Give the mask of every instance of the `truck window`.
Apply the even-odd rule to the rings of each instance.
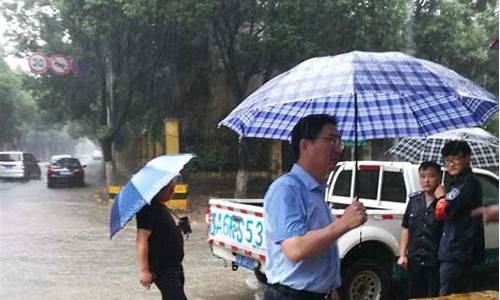
[[[376,200],[377,196],[378,180],[379,174],[379,170],[358,170],[359,186],[359,198],[362,198]]]
[[[480,174],[476,174],[477,178],[478,178],[482,188],[483,200],[483,205],[487,206],[490,205],[494,204],[498,204],[499,196],[498,185],[498,181],[493,178]]]
[[[332,195],[337,196],[349,197],[350,195],[350,188],[351,184],[352,172],[351,170],[343,170],[338,176],[334,186],[333,189]]]
[[[402,172],[384,172],[383,178],[381,198],[382,201],[389,201],[393,202],[406,203],[406,188],[405,183]]]

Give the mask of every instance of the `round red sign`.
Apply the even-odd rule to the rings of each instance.
[[[48,62],[44,55],[43,55],[39,53],[32,53],[28,59],[28,63],[31,70],[36,74],[42,74],[46,72],[48,68]]]
[[[49,65],[53,72],[57,75],[64,75],[70,72],[71,70],[71,64],[69,60],[64,56],[59,54],[55,54],[50,57]]]

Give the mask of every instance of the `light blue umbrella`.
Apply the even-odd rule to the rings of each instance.
[[[195,156],[191,154],[177,154],[175,155],[165,155],[157,157],[150,161],[131,178],[115,198],[111,211],[110,220],[110,239],[129,222],[132,218],[141,208],[150,203],[154,196],[165,186],[178,176],[184,165]]]
[[[291,131],[296,123],[303,117],[312,114],[328,114],[336,117],[343,140],[365,140],[386,138],[427,136],[436,133],[457,128],[478,126],[484,124],[491,115],[498,111],[498,99],[478,85],[444,66],[398,52],[386,52],[380,53],[355,51],[334,56],[312,58],[281,74],[268,81],[245,99],[226,117],[219,124],[230,128],[241,137],[252,137],[289,140]]]

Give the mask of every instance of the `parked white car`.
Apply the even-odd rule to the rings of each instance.
[[[41,171],[38,165],[38,161],[36,159],[32,154],[24,152],[18,151],[9,151],[5,152],[0,152],[0,178],[3,179],[41,179]]]

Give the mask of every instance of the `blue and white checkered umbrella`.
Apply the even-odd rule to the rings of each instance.
[[[172,181],[180,172],[186,163],[190,161],[195,156],[191,154],[177,154],[173,155],[165,155],[157,157],[150,161],[140,170],[135,174],[114,199],[110,217],[110,239],[130,221],[135,214],[144,206],[150,203],[153,198],[161,189]]]
[[[252,137],[289,140],[291,131],[300,118],[312,114],[328,114],[336,117],[343,140],[363,140],[387,138],[425,136],[451,129],[476,126],[484,124],[488,118],[498,110],[498,99],[475,83],[438,64],[397,52],[374,53],[356,51],[335,56],[320,57],[307,60],[270,80],[246,98],[225,118],[218,124],[229,127],[241,137]]]
[[[448,141],[458,140],[465,141],[469,144],[471,150],[471,166],[479,168],[498,167],[499,163],[498,157],[499,155],[499,142],[498,138],[489,133],[485,130],[480,128],[461,128],[431,135],[424,138],[404,138],[386,152],[405,160],[414,163],[420,163],[424,161],[434,161],[443,164],[441,150]]]

